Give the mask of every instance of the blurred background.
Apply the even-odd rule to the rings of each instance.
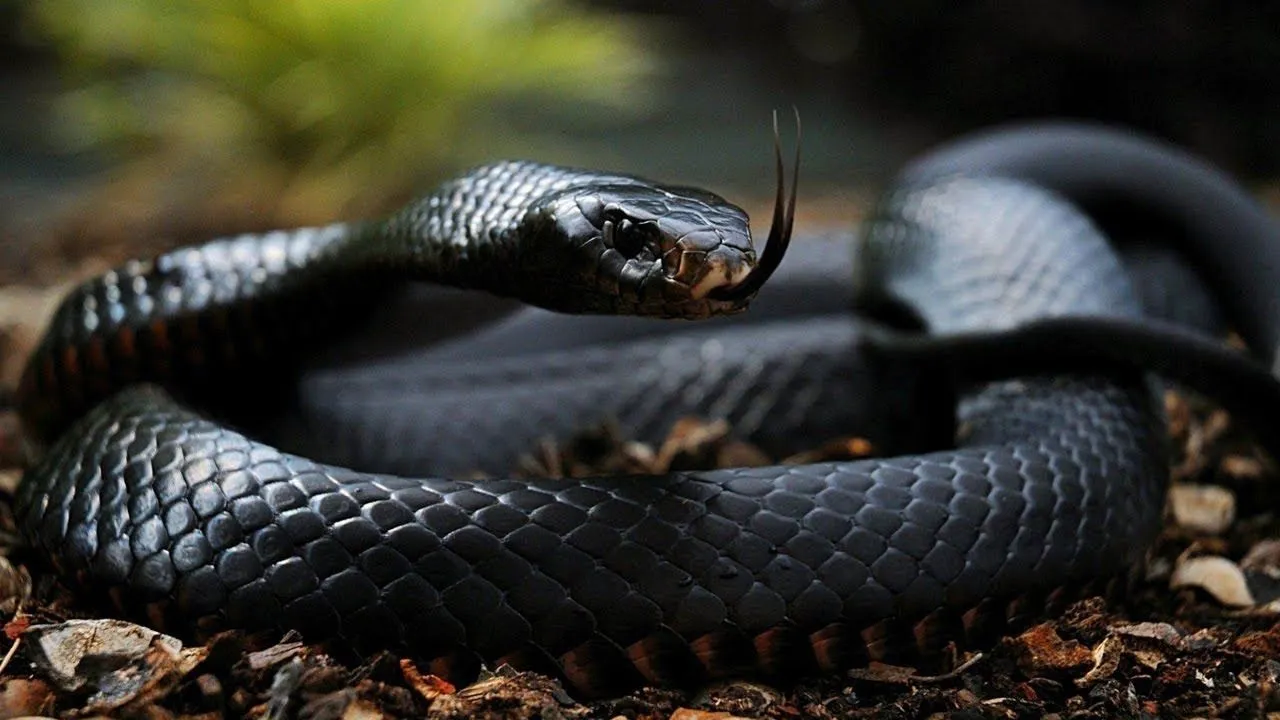
[[[800,227],[852,221],[894,169],[913,154],[965,130],[1022,117],[1069,116],[1124,123],[1189,146],[1267,191],[1280,165],[1280,3],[1141,0],[1122,4],[1059,0],[1018,3],[843,0],[510,0],[228,0],[184,3],[167,0],[10,0],[0,4],[0,314],[0,328],[32,313],[22,289],[47,286],[131,256],[218,234],[366,216],[390,209],[461,167],[504,156],[614,169],[711,188],[760,213],[771,188],[769,113],[796,105],[806,125]]]

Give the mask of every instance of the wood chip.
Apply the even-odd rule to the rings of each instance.
[[[720,711],[708,711],[686,708],[680,708],[671,714],[670,720],[748,720],[741,716],[733,715],[732,713]]]
[[[1226,558],[1218,556],[1201,556],[1187,559],[1179,562],[1170,579],[1170,587],[1174,589],[1193,587],[1202,589],[1224,605],[1235,607],[1247,607],[1255,604],[1255,600],[1247,585],[1244,575],[1239,566]]]
[[[1237,478],[1258,478],[1262,476],[1265,470],[1265,466],[1262,460],[1257,457],[1238,454],[1224,456],[1218,465],[1224,474]]]
[[[1046,673],[1070,673],[1091,665],[1092,659],[1090,651],[1076,640],[1064,640],[1058,633],[1054,626],[1048,623],[1042,623],[1031,628],[1011,641],[1019,667],[1028,676],[1034,676]]]
[[[256,671],[272,667],[295,657],[303,649],[303,642],[283,642],[260,651],[250,653],[247,658],[249,666]]]
[[[1095,647],[1091,653],[1093,667],[1081,677],[1076,680],[1076,684],[1081,687],[1088,687],[1112,676],[1118,668],[1124,651],[1123,641],[1115,636],[1109,636]]]
[[[1144,622],[1120,626],[1111,628],[1112,634],[1145,640],[1155,641],[1170,647],[1180,647],[1182,643],[1182,635],[1177,629],[1167,623],[1153,622]]]
[[[31,625],[21,637],[29,643],[28,655],[36,666],[59,687],[75,691],[97,682],[97,678],[81,670],[89,659],[96,667],[120,666],[131,661],[142,659],[153,645],[165,646],[173,655],[183,650],[182,643],[177,639],[128,622],[110,619],[95,620],[74,620],[52,625]]]
[[[403,677],[413,690],[426,700],[431,701],[442,695],[455,694],[456,690],[454,685],[435,675],[422,673],[411,659],[400,659],[400,666]]]
[[[1220,534],[1230,527],[1234,521],[1236,513],[1235,495],[1229,490],[1218,486],[1208,485],[1175,484],[1169,491],[1169,504],[1174,518],[1178,525],[1193,532],[1212,535]]]

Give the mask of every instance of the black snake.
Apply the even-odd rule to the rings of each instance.
[[[1153,254],[1168,261],[1165,234],[1205,272],[1231,323],[1269,363],[1280,338],[1278,234],[1268,215],[1225,177],[1173,149],[1111,130],[1047,125],[984,136],[946,148],[906,170],[859,232],[856,263],[829,254],[833,244],[799,239],[775,280],[760,288],[789,240],[792,211],[779,183],[773,233],[755,272],[746,214],[713,194],[612,175],[510,161],[470,171],[386,220],[227,238],[126,265],[79,287],[63,302],[24,376],[19,403],[34,438],[48,442],[15,500],[22,530],[58,568],[149,618],[200,627],[288,628],[362,652],[390,648],[457,678],[501,661],[559,674],[583,692],[603,692],[644,682],[685,684],[737,672],[793,677],[875,660],[929,656],[952,640],[979,642],[1020,618],[1128,575],[1159,528],[1168,470],[1164,418],[1150,378],[1130,362],[1151,346],[1118,351],[1120,363],[1076,366],[1065,336],[1102,351],[1142,325],[1143,299],[1099,227],[1133,237],[1133,216],[1162,241]],[[617,478],[461,480],[443,474],[504,467],[539,436],[611,415],[643,437],[685,413],[726,416],[765,447],[857,429],[905,455],[852,462]],[[520,312],[401,359],[299,375],[338,334],[389,308],[409,278],[487,289],[560,311],[701,317],[740,310],[760,290],[754,313],[689,325]],[[462,305],[447,297],[412,322],[453,332],[470,325]],[[1199,283],[1183,270],[1144,284],[1148,304],[1173,277],[1193,295]],[[1175,293],[1167,307],[1202,322],[1216,311]],[[1223,370],[1265,387],[1266,372],[1228,357]],[[275,436],[296,450],[361,467],[356,471],[278,450],[261,439]],[[1040,328],[1029,358],[1005,340]],[[901,334],[909,327],[936,339],[971,338],[952,347]],[[391,475],[417,469],[442,473],[426,480]],[[1194,362],[1172,374],[1212,376]],[[1239,404],[1273,409],[1257,394]]]

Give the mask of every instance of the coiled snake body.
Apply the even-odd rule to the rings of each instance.
[[[501,163],[471,172],[385,222],[234,237],[125,266],[77,289],[61,307],[25,375],[19,400],[33,433],[52,442],[20,486],[16,509],[25,534],[66,572],[146,612],[202,627],[290,628],[364,651],[387,648],[421,659],[436,671],[466,677],[482,663],[508,662],[560,674],[583,692],[603,692],[642,682],[685,684],[734,672],[794,675],[935,652],[951,640],[980,640],[1036,605],[1103,585],[1133,569],[1158,528],[1168,470],[1162,417],[1148,377],[1135,368],[1042,375],[964,386],[953,418],[915,370],[885,354],[862,352],[867,321],[844,311],[732,323],[673,333],[622,323],[621,338],[575,337],[567,318],[538,320],[543,349],[491,359],[483,337],[449,372],[421,373],[412,388],[392,371],[379,378],[393,393],[439,403],[399,448],[365,459],[338,441],[315,444],[366,469],[403,471],[405,454],[448,455],[466,444],[449,437],[497,435],[483,442],[523,447],[554,418],[614,410],[632,425],[709,409],[770,440],[814,431],[813,417],[846,421],[877,402],[921,433],[931,416],[956,425],[954,448],[845,463],[678,473],[640,478],[466,480],[369,474],[289,454],[209,417],[266,429],[270,403],[300,400],[293,374],[325,338],[386,300],[390,280],[412,277],[484,288],[558,310],[698,317],[741,310],[758,288],[745,214],[709,193],[526,163]],[[1235,247],[1277,239],[1269,218],[1228,181],[1174,151],[1110,131],[1051,126],[979,139],[935,155],[906,173],[861,232],[855,279],[819,272],[834,298],[906,311],[932,336],[1004,329],[1055,316],[1141,319],[1142,304],[1121,261],[1089,217],[1051,188],[1081,200],[1121,197],[1169,221],[1187,201],[1176,194],[1197,184],[1221,217],[1186,230],[1185,253],[1220,256],[1211,243],[1228,235]],[[1266,353],[1277,344],[1274,267],[1195,257],[1207,263],[1234,325]],[[321,378],[309,401],[340,408],[351,400]],[[787,240],[785,211],[769,246]],[[1089,160],[1084,147],[1125,168]],[[383,414],[358,387],[367,412]]]

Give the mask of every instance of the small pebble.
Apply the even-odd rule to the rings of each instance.
[[[1222,487],[1207,485],[1175,484],[1170,490],[1169,500],[1174,518],[1178,525],[1193,532],[1211,535],[1217,535],[1229,528],[1235,518],[1236,506],[1234,493]]]

